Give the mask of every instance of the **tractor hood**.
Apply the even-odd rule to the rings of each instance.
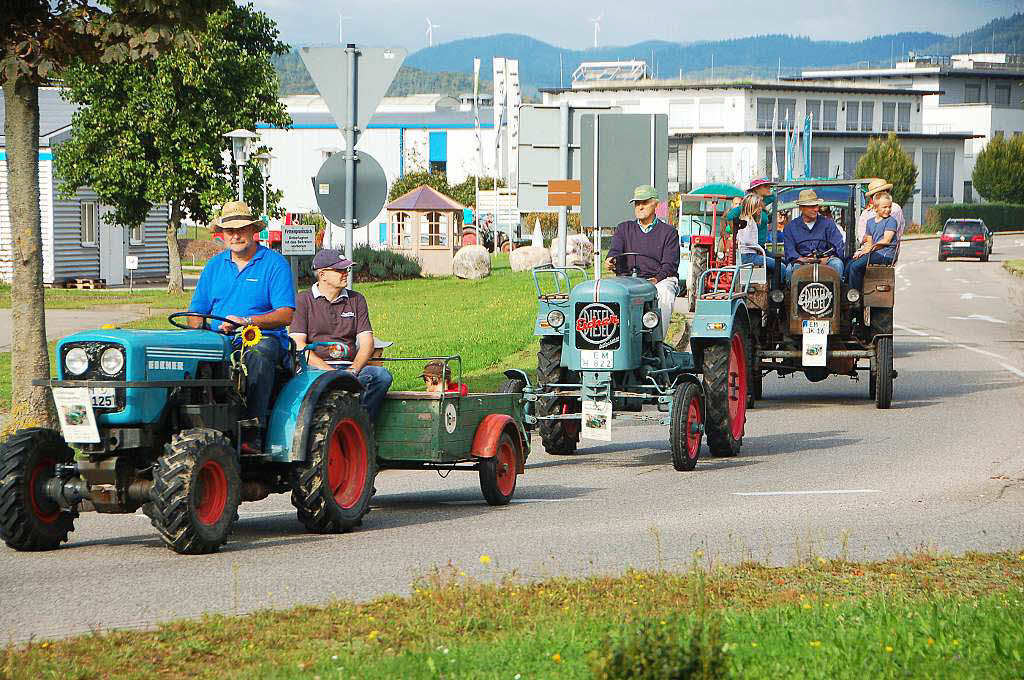
[[[79,332],[61,339],[57,347],[58,377],[62,379],[138,380],[174,380],[195,375],[199,362],[224,362],[231,352],[230,339],[212,332],[200,330],[136,330],[112,329]],[[99,363],[103,352],[112,347],[124,352],[124,368],[115,376],[103,372]],[[67,353],[77,347],[84,349],[88,358],[86,371],[73,374],[68,370]]]

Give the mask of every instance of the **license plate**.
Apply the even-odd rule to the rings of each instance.
[[[802,330],[803,334],[821,334],[828,335],[830,332],[830,321],[826,320],[802,320]]]
[[[91,405],[95,408],[111,408],[115,406],[115,388],[90,388]]]
[[[581,350],[581,368],[598,370],[603,369],[613,369],[613,352],[610,350]]]
[[[970,244],[967,242],[955,242],[951,244],[954,247],[968,247]]]

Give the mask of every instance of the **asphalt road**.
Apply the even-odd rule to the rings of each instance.
[[[835,377],[813,385],[800,376],[765,379],[765,398],[750,414],[740,457],[702,461],[693,473],[674,472],[663,427],[636,425],[617,428],[612,445],[589,446],[573,457],[548,457],[536,441],[514,502],[506,508],[492,508],[483,503],[475,475],[387,472],[378,477],[375,506],[360,531],[336,537],[304,534],[285,495],[245,506],[231,542],[217,555],[182,557],[164,549],[144,516],[83,515],[69,545],[54,553],[22,554],[0,547],[0,640],[61,635],[100,628],[137,626],[210,612],[232,612],[408,592],[414,579],[449,564],[481,579],[514,573],[521,578],[620,572],[629,567],[687,569],[700,548],[705,561],[757,560],[785,564],[810,555],[845,555],[852,559],[875,559],[927,549],[955,552],[1024,547],[1024,283],[1001,270],[1000,260],[1024,256],[1024,236],[997,236],[994,261],[936,261],[936,241],[907,242],[900,260],[895,354],[898,377],[892,410],[880,411],[867,398],[867,382]]]

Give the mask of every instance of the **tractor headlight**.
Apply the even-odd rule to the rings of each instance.
[[[125,356],[121,349],[114,347],[110,347],[101,354],[100,361],[100,366],[103,373],[109,376],[114,376],[118,374],[123,370],[125,363]]]
[[[850,303],[855,303],[860,300],[861,294],[859,290],[855,288],[852,288],[847,291],[847,298]]]
[[[565,323],[565,315],[560,310],[551,310],[547,315],[547,323],[553,328],[559,328]]]
[[[67,371],[76,376],[84,374],[89,369],[89,358],[84,348],[76,347],[68,351],[65,357],[64,363]]]
[[[660,323],[660,317],[658,313],[653,311],[647,311],[642,318],[642,323],[645,329],[653,329]]]
[[[773,302],[778,303],[782,303],[784,299],[784,292],[779,289],[775,289],[770,292],[770,298]]]

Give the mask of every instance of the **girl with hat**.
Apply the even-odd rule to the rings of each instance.
[[[767,218],[763,198],[755,193],[747,193],[742,202],[739,218],[743,226],[737,232],[737,241],[739,248],[740,260],[742,264],[752,264],[756,267],[766,267],[769,273],[775,270],[775,259],[771,257],[765,258],[757,247],[759,239],[759,226]]]

